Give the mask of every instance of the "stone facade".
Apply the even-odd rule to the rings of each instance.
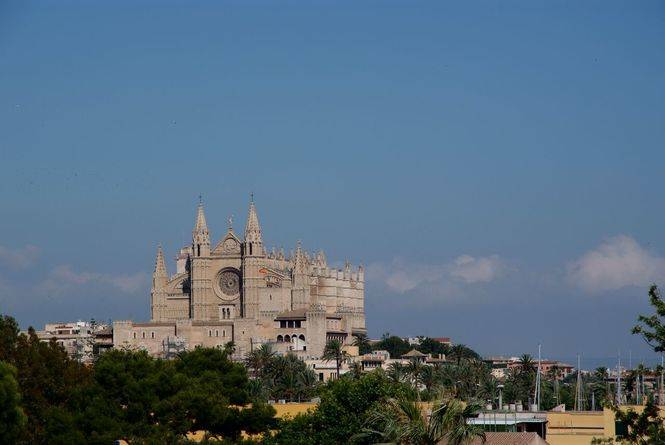
[[[271,343],[278,352],[292,351],[304,358],[319,358],[327,341],[336,338],[349,345],[354,334],[365,333],[364,298],[364,272],[362,266],[354,270],[348,262],[341,270],[328,266],[324,252],[312,254],[305,251],[299,241],[293,254],[285,255],[284,250],[265,249],[255,204],[251,201],[243,240],[235,234],[230,220],[227,231],[219,242],[213,246],[206,221],[203,205],[199,203],[191,244],[182,248],[176,257],[176,274],[168,275],[162,248],[158,249],[151,290],[151,321],[146,323],[114,322],[114,346],[119,347],[143,348],[156,356],[168,356],[169,351],[204,346],[221,347],[232,340],[238,357],[242,357],[260,344]]]

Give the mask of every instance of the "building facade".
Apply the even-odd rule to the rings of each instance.
[[[226,233],[216,244],[212,243],[202,203],[198,207],[191,245],[183,247],[176,259],[176,271],[172,276],[168,273],[162,249],[158,249],[151,290],[151,320],[147,322],[118,321],[114,323],[114,347],[146,348],[154,356],[168,356],[173,352],[198,346],[217,347],[233,342],[238,357],[265,343],[270,343],[279,352],[292,351],[306,359],[320,357],[327,340],[336,339],[347,345],[351,344],[353,334],[365,333],[364,296],[364,271],[362,267],[354,268],[347,262],[342,270],[328,266],[324,252],[312,254],[305,251],[299,241],[293,254],[285,255],[283,250],[266,250],[254,200],[250,204],[243,239],[235,234],[230,219]]]

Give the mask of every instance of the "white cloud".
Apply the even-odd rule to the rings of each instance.
[[[148,285],[149,279],[148,275],[144,272],[140,272],[133,274],[126,274],[114,275],[95,272],[76,272],[68,265],[59,265],[51,270],[47,278],[41,285],[42,289],[50,293],[63,293],[85,285],[109,285],[114,287],[125,293],[135,293],[143,289]]]
[[[616,290],[629,286],[647,286],[654,282],[662,282],[665,278],[665,259],[645,249],[629,236],[621,235],[609,239],[593,250],[586,253],[578,259],[568,264],[567,271],[567,281],[589,293],[597,293]]]
[[[0,263],[12,269],[24,269],[29,267],[35,263],[39,256],[40,250],[38,247],[31,245],[27,245],[21,248],[12,249],[0,245]]]
[[[485,257],[476,258],[468,255],[462,255],[455,259],[454,263],[449,268],[451,276],[459,278],[468,283],[491,282],[505,272],[506,268],[498,256],[499,255],[492,255]]]
[[[484,257],[474,257],[467,255],[462,255],[450,263],[436,265],[408,262],[397,258],[390,263],[374,263],[369,265],[367,269],[367,279],[384,283],[389,290],[399,293],[405,293],[421,287],[428,287],[449,292],[454,291],[456,282],[470,284],[490,282],[498,278],[508,270],[503,260],[497,255],[492,255]]]

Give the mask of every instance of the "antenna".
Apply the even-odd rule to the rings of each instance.
[[[581,372],[580,366],[580,356],[578,353],[577,358],[577,375],[576,392],[574,406],[574,411],[581,411],[584,409],[583,392]]]
[[[659,390],[658,399],[659,405],[663,405],[665,401],[665,397],[664,378],[664,363],[663,356],[661,353],[661,368],[660,377]]]
[[[535,387],[534,394],[534,402],[536,406],[536,411],[540,411],[541,397],[541,345],[539,342],[538,347],[538,366],[537,370]]]
[[[621,406],[621,400],[622,396],[621,393],[621,359],[620,350],[618,353],[617,378],[616,381],[616,391],[617,389],[616,400],[617,406]]]

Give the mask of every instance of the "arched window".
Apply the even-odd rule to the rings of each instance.
[[[277,342],[279,342],[280,343],[284,341],[284,339],[282,335],[278,335],[277,338]]]
[[[284,337],[284,341],[288,343],[292,342],[291,341],[291,339],[289,335],[287,335]]]
[[[302,333],[299,337],[300,340],[305,341],[305,337]]]
[[[154,339],[155,337],[155,333],[153,332],[151,332],[151,338]]]
[[[146,337],[146,336],[145,332],[142,332],[142,338],[145,339]]]
[[[215,336],[218,337],[219,337],[219,330],[215,330]]]
[[[209,337],[212,337],[212,330],[209,330]]]
[[[201,254],[200,244],[198,244],[197,247],[197,256],[200,256]]]
[[[137,337],[137,335],[135,331],[133,334],[133,338],[136,339]]]

